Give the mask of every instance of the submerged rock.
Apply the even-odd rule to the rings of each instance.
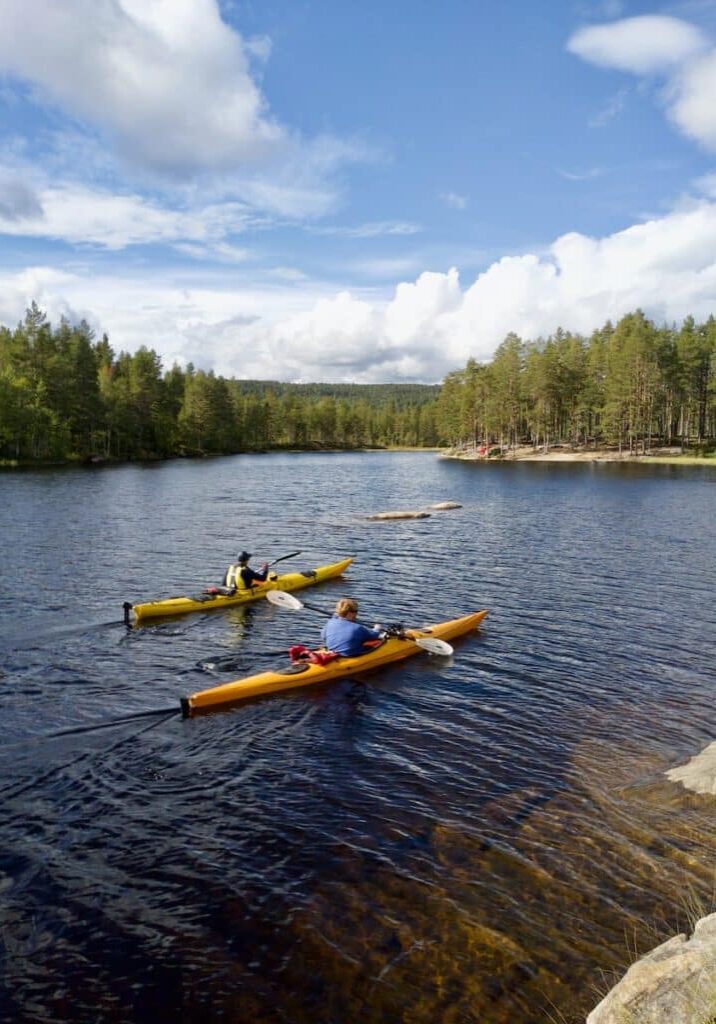
[[[716,1018],[716,914],[711,914],[698,921],[690,939],[681,933],[656,948],[631,966],[624,976],[587,1018],[587,1024],[681,1024],[711,1024]]]
[[[385,520],[408,519],[421,519],[430,517],[430,513],[423,511],[395,511],[393,512],[386,512],[373,514],[366,517],[369,520]]]

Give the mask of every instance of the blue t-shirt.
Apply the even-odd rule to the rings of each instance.
[[[335,615],[325,624],[321,632],[321,637],[326,648],[345,656],[356,657],[367,653],[372,649],[364,646],[364,642],[379,639],[381,635],[379,630],[371,629],[342,617]]]

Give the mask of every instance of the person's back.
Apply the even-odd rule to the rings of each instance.
[[[381,632],[377,629],[371,629],[355,621],[358,610],[357,602],[350,599],[342,599],[337,603],[335,614],[324,626],[321,632],[321,638],[326,648],[345,657],[356,657],[367,653],[381,642]]]
[[[268,563],[264,563],[260,570],[254,570],[248,564],[251,554],[244,551],[239,554],[237,563],[230,566],[225,575],[224,585],[236,589],[250,589],[254,582],[261,583],[267,579],[268,573]]]

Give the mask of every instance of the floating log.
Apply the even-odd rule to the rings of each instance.
[[[463,507],[462,504],[456,502],[450,501],[446,501],[431,505],[429,509],[436,510],[443,510],[454,509]]]

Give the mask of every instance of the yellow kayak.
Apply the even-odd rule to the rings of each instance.
[[[238,590],[235,594],[207,593],[193,596],[179,596],[151,602],[135,604],[124,602],[125,622],[130,623],[133,619],[137,624],[151,619],[209,610],[232,607],[261,599],[271,590],[293,591],[312,586],[342,575],[352,562],[354,558],[348,558],[339,562],[300,572],[295,572],[271,577],[264,583],[257,584],[248,589]]]
[[[184,718],[202,710],[236,703],[252,698],[313,685],[378,668],[420,652],[421,648],[409,639],[434,638],[446,641],[463,635],[477,628],[488,613],[485,609],[456,619],[405,631],[405,638],[390,637],[378,648],[358,657],[340,657],[324,665],[300,662],[283,670],[268,671],[201,691],[180,700]]]

